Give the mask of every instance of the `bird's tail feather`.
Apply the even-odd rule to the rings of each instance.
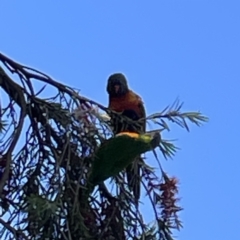
[[[134,196],[137,201],[139,200],[141,192],[141,177],[140,172],[141,164],[143,161],[142,157],[141,156],[137,156],[139,157],[136,157],[132,164],[129,165],[126,169],[127,177],[127,181],[130,189],[133,193]]]

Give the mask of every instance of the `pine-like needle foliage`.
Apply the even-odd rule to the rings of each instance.
[[[107,185],[101,183],[92,193],[88,195],[87,183],[95,154],[100,145],[112,136],[111,127],[108,116],[103,113],[109,113],[108,109],[102,105],[80,95],[75,89],[60,83],[43,73],[20,64],[0,53],[0,84],[1,90],[0,147],[0,239],[70,239],[115,239],[119,240],[130,239],[172,239],[172,229],[181,229],[181,222],[178,217],[178,212],[182,209],[178,204],[177,192],[178,194],[177,179],[169,177],[162,169],[155,150],[154,153],[162,174],[160,177],[155,174],[154,169],[147,165],[142,165],[142,184],[152,205],[152,210],[155,216],[155,222],[152,227],[144,221],[138,206],[127,186],[125,172],[121,172]],[[173,122],[189,131],[187,121],[199,125],[208,119],[197,112],[181,112],[182,104],[176,103],[160,113],[149,116],[147,120],[161,126],[161,132],[169,128],[168,121]],[[165,158],[173,157],[177,149],[173,143],[162,138],[159,145],[159,149]],[[55,95],[48,98],[44,98],[46,87],[51,87]],[[129,120],[116,114],[112,113],[118,120],[129,124],[133,124]],[[35,88],[35,81],[45,84],[40,90]]]

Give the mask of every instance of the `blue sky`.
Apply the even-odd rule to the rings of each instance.
[[[239,106],[240,100],[239,86],[240,72],[240,1],[191,0],[185,1],[109,1],[31,1],[0,1],[1,23],[0,51],[15,60],[43,71],[59,81],[80,89],[82,94],[105,105],[107,104],[106,83],[107,77],[114,72],[124,72],[128,78],[130,87],[143,97],[148,114],[160,111],[179,97],[184,103],[183,111],[200,111],[211,119],[209,123],[200,128],[192,125],[190,133],[176,127],[169,133],[164,134],[165,138],[178,138],[177,145],[182,148],[176,155],[174,160],[166,161],[162,159],[165,170],[171,175],[177,176],[180,180],[180,189],[181,205],[185,208],[181,215],[185,228],[174,234],[181,240],[240,239],[239,217],[240,213],[240,195],[238,191],[238,176],[240,171],[238,138],[240,131],[238,120],[240,116]],[[144,207],[145,217],[150,219],[148,203]],[[154,162],[151,156],[148,162]]]

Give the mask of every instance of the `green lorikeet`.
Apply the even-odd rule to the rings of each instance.
[[[160,142],[160,132],[154,132],[142,134],[127,132],[122,132],[113,137],[109,139],[101,145],[95,153],[93,162],[92,171],[89,177],[89,182],[92,186],[92,189],[98,184],[111,177],[115,176],[135,160],[136,156],[151,150],[158,146]]]

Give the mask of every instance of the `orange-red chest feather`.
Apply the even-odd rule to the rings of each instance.
[[[140,118],[145,117],[144,114],[145,114],[143,110],[143,103],[141,97],[134,93],[133,91],[129,90],[128,93],[123,96],[119,97],[110,97],[109,102],[109,108],[117,112],[121,112],[128,109],[134,110],[138,115]]]

